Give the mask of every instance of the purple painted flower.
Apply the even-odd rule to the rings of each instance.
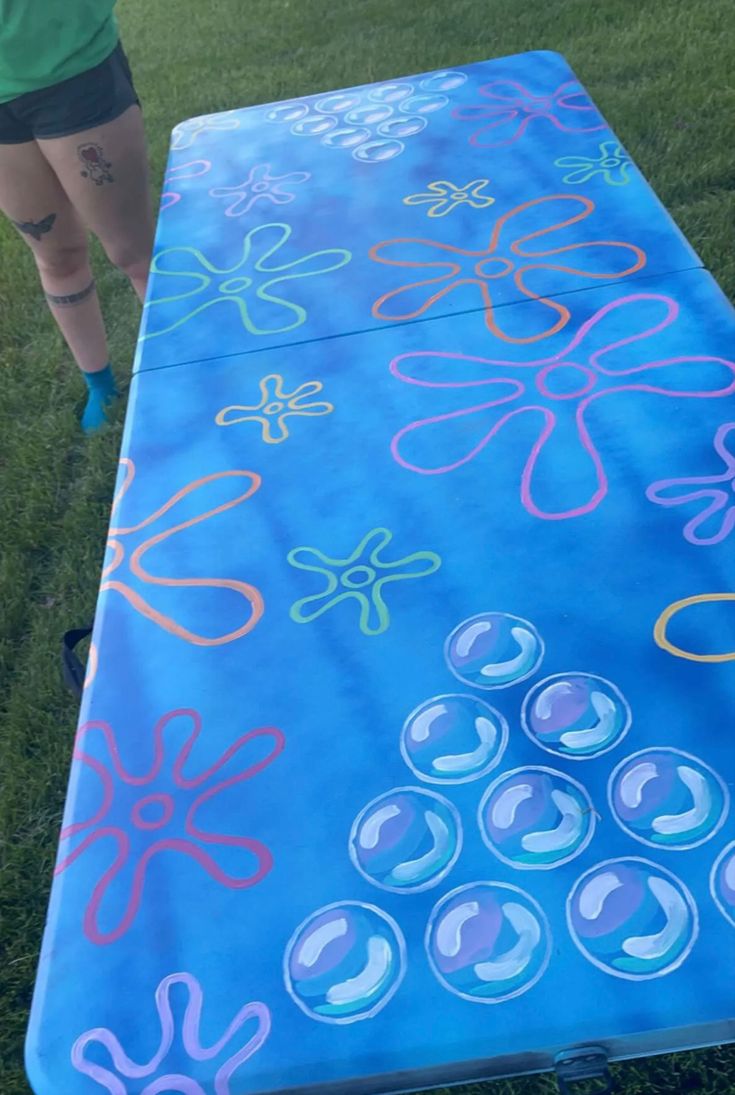
[[[606,129],[605,123],[579,84],[568,80],[549,94],[535,95],[518,82],[510,80],[495,80],[481,87],[478,92],[489,102],[485,104],[456,108],[452,114],[454,118],[467,121],[486,121],[469,139],[469,144],[481,148],[496,148],[508,146],[522,137],[533,120],[540,119],[545,120],[561,132],[584,133]]]
[[[639,292],[609,302],[580,326],[568,344],[552,356],[520,361],[509,361],[442,351],[422,350],[399,355],[391,363],[390,370],[397,380],[423,391],[428,413],[399,429],[391,443],[392,456],[403,469],[422,475],[446,475],[476,459],[487,448],[486,461],[492,461],[492,443],[501,429],[518,430],[521,425],[534,433],[520,478],[520,499],[529,513],[545,520],[569,519],[593,512],[606,496],[608,489],[603,457],[595,445],[592,432],[600,428],[590,409],[622,393],[683,399],[721,398],[735,393],[735,361],[688,351],[670,357],[658,357],[659,336],[676,321],[680,308],[672,298],[659,293]],[[651,308],[659,312],[659,321],[650,322]],[[458,404],[464,391],[467,404]]]
[[[192,974],[182,972],[166,976],[157,987],[155,998],[161,1032],[159,1047],[148,1062],[138,1063],[127,1056],[115,1034],[105,1026],[89,1030],[78,1037],[71,1051],[72,1064],[77,1071],[89,1077],[111,1095],[157,1095],[164,1092],[177,1092],[183,1095],[205,1095],[205,1088],[189,1073],[197,1069],[197,1065],[224,1056],[225,1047],[230,1043],[228,1056],[216,1071],[213,1088],[206,1087],[216,1095],[232,1095],[231,1079],[236,1071],[263,1046],[270,1032],[271,1019],[269,1010],[264,1003],[254,1002],[242,1006],[220,1038],[207,1047],[201,1043],[200,1026],[204,998],[200,983]],[[184,985],[189,993],[178,1038],[170,1000],[171,987],[177,984]],[[111,1069],[88,1059],[84,1053],[91,1043],[103,1048],[110,1057]],[[193,1066],[182,1074],[180,1043]],[[166,1069],[165,1062],[173,1047],[176,1058]],[[241,1031],[247,1023],[249,1036],[246,1041]],[[142,1086],[142,1082],[149,1077],[151,1081]]]
[[[312,176],[308,172],[293,172],[278,176],[270,175],[270,164],[256,164],[251,170],[246,180],[234,187],[222,187],[214,188],[209,191],[211,197],[228,199],[229,203],[224,214],[231,217],[238,217],[248,212],[259,201],[269,201],[275,205],[287,204],[294,200],[295,196],[284,184],[292,185],[303,183]]]
[[[690,503],[699,503],[699,512],[686,523],[683,532],[684,537],[692,544],[702,546],[720,543],[729,535],[735,525],[735,421],[720,426],[714,437],[714,449],[724,466],[724,470],[718,474],[693,477],[674,478],[657,481],[647,488],[646,496],[653,502],[666,508]],[[700,527],[719,514],[719,529],[708,535],[700,535]],[[709,528],[714,529],[714,521]]]

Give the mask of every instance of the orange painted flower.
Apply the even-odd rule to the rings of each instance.
[[[495,224],[487,247],[480,250],[467,249],[429,239],[396,239],[380,242],[371,248],[369,254],[374,261],[390,266],[430,271],[432,275],[388,291],[375,301],[371,312],[376,319],[404,322],[422,316],[440,300],[463,286],[476,286],[479,291],[488,330],[503,341],[519,344],[532,343],[555,334],[567,324],[571,314],[562,301],[537,294],[527,282],[528,276],[533,280],[536,271],[551,271],[562,275],[554,292],[578,288],[570,278],[602,280],[620,279],[640,271],[646,264],[646,253],[631,243],[603,239],[584,240],[568,243],[563,235],[560,245],[537,249],[536,241],[586,220],[596,209],[591,199],[578,195],[557,194],[534,199],[518,206],[501,216]],[[517,338],[503,330],[497,322],[491,284],[509,277],[521,297],[536,302],[538,332]],[[554,209],[548,203],[572,203],[577,210],[573,215],[538,228],[543,213]],[[581,250],[585,253],[586,269],[566,264],[570,255]],[[513,228],[524,233],[512,237]],[[509,303],[507,291],[502,303]]]
[[[196,645],[205,646],[218,646],[242,637],[254,628],[263,614],[263,598],[257,588],[237,579],[209,577],[164,577],[150,573],[144,566],[144,557],[152,549],[189,528],[237,506],[251,497],[259,488],[262,479],[251,471],[232,470],[209,475],[189,483],[171,496],[162,506],[139,523],[126,527],[111,526],[107,546],[113,557],[103,570],[101,592],[115,590],[123,596],[134,609],[166,631]],[[190,588],[228,590],[247,603],[247,618],[239,627],[225,634],[206,636],[196,633],[154,607],[120,577],[124,560],[132,574],[141,582],[157,587]],[[137,545],[127,560],[124,540],[153,525],[187,496],[204,488],[209,484],[228,479],[246,488],[230,500],[164,529]],[[112,513],[113,520],[135,477],[135,466],[132,460],[125,458],[120,463],[127,471],[113,502]]]

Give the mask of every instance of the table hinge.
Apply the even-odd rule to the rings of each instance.
[[[608,1054],[602,1047],[588,1046],[560,1052],[555,1059],[555,1069],[561,1095],[573,1095],[570,1085],[584,1080],[601,1079],[606,1086],[596,1088],[595,1095],[610,1095],[613,1091],[613,1080],[608,1067]]]

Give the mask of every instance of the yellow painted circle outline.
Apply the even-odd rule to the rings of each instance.
[[[719,654],[698,654],[687,651],[672,644],[666,634],[667,626],[673,616],[683,609],[695,604],[729,601],[735,601],[735,593],[714,593],[693,596],[674,602],[665,609],[656,622],[654,629],[654,639],[659,646],[674,656],[698,662],[717,663],[735,660],[735,651]]]

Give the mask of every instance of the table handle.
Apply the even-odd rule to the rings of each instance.
[[[86,669],[75,652],[75,648],[81,641],[92,633],[92,625],[85,627],[68,630],[62,637],[62,672],[64,683],[77,700],[81,699]]]

